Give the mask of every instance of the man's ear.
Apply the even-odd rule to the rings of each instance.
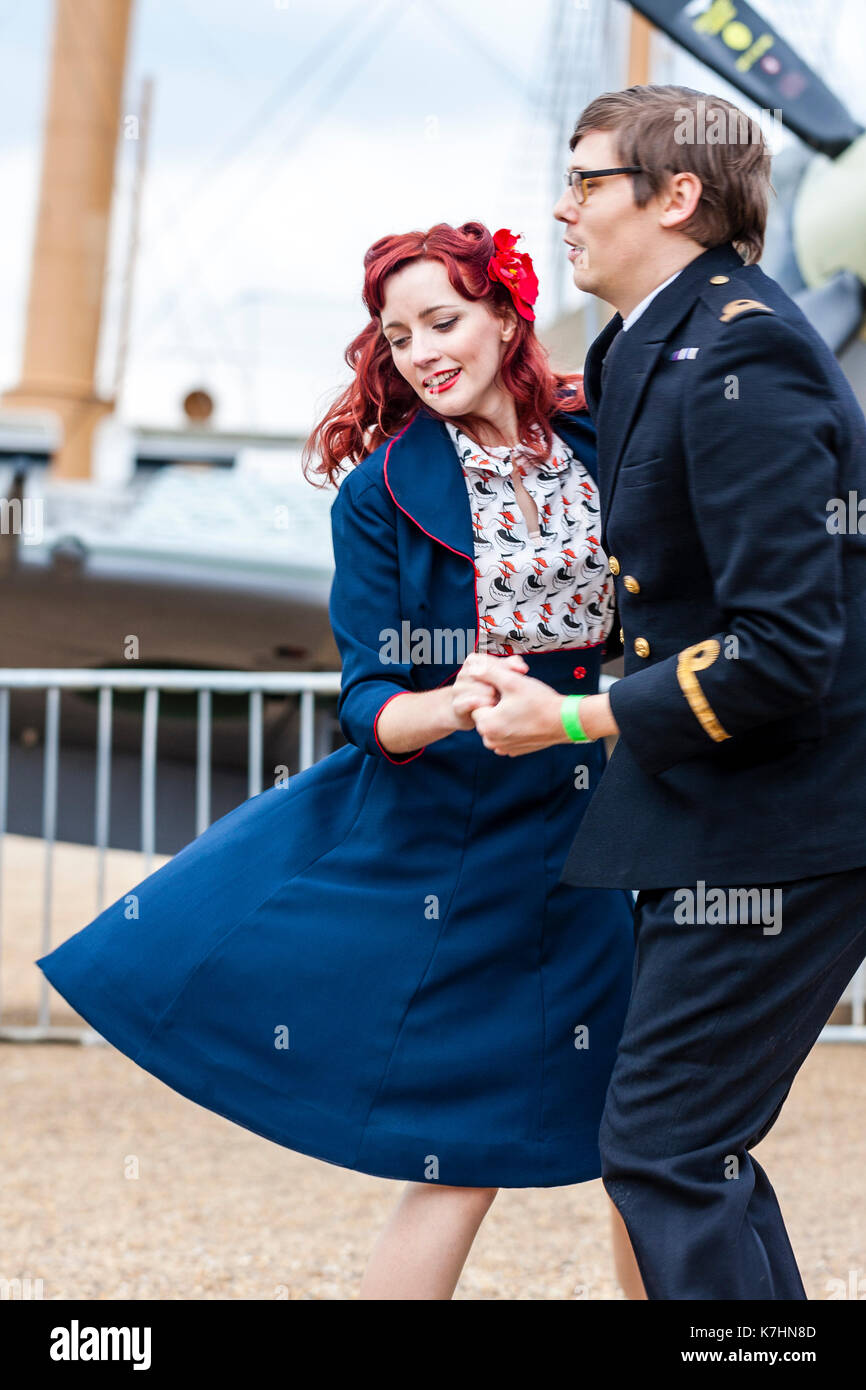
[[[703,185],[699,176],[691,172],[671,173],[660,199],[662,206],[660,220],[661,226],[676,227],[690,219],[696,210],[703,192]]]

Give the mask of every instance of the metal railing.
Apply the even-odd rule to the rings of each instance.
[[[96,759],[94,846],[97,851],[97,884],[95,916],[105,907],[105,870],[109,836],[113,695],[115,691],[143,691],[140,797],[141,841],[145,875],[152,869],[156,838],[156,796],[157,740],[160,691],[198,693],[195,798],[195,835],[202,833],[211,821],[211,776],[212,694],[248,694],[248,798],[262,791],[263,696],[297,694],[300,706],[298,760],[301,772],[315,763],[316,695],[336,695],[340,688],[340,672],[257,673],[191,670],[123,669],[92,670],[0,668],[0,1040],[26,1041],[57,1040],[97,1041],[100,1036],[88,1028],[63,1027],[51,1024],[50,984],[42,977],[36,1026],[14,1026],[3,1023],[3,889],[2,850],[7,828],[9,764],[10,690],[42,690],[46,691],[41,838],[45,848],[42,889],[41,955],[52,950],[52,913],[60,750],[60,699],[62,690],[98,691]]]
[[[113,691],[145,691],[142,724],[140,799],[141,843],[146,873],[150,871],[155,853],[157,742],[160,691],[197,693],[197,716],[195,816],[196,836],[209,827],[211,814],[211,770],[212,694],[248,695],[248,798],[262,791],[263,696],[298,694],[300,710],[298,759],[301,772],[316,762],[316,696],[339,694],[340,672],[255,673],[212,671],[30,669],[0,668],[0,1041],[70,1040],[86,1042],[102,1041],[92,1029],[52,1025],[50,1011],[50,984],[42,976],[37,1025],[17,1026],[3,1024],[3,848],[7,827],[9,768],[10,690],[46,690],[41,839],[44,845],[41,955],[52,950],[53,875],[60,751],[60,699],[62,690],[98,690],[94,842],[97,855],[96,916],[105,906],[105,867],[109,838]],[[826,1025],[818,1041],[866,1041],[866,962],[858,970],[843,997],[851,1003],[851,1023]],[[601,676],[601,689],[609,689],[616,677]]]

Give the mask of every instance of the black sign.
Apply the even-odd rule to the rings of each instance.
[[[774,119],[778,119],[813,148],[835,158],[861,134],[864,130],[805,62],[751,6],[736,0],[641,0],[632,6],[655,26],[729,82]]]

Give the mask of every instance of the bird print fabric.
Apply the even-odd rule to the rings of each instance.
[[[479,622],[478,649],[497,655],[589,646],[604,642],[614,621],[615,595],[606,556],[599,542],[600,508],[597,487],[590,473],[555,433],[550,457],[542,464],[510,446],[480,446],[456,425],[445,421],[465,478],[472,513]],[[516,498],[511,472],[515,467],[538,512],[538,532],[531,531]]]

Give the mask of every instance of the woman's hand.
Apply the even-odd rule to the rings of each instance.
[[[472,673],[472,665],[488,671],[493,664],[520,674],[529,669],[519,656],[507,658],[481,656],[473,651],[461,667],[453,684],[422,692],[405,691],[387,701],[379,714],[376,727],[379,745],[388,753],[404,753],[418,750],[457,731],[474,729],[473,712],[496,704],[500,697],[492,682]]]
[[[477,654],[471,653],[459,671],[452,687],[452,708],[458,729],[469,730],[475,728],[473,713],[477,709],[496,705],[500,697],[498,691],[488,682],[480,679],[467,670],[467,663],[471,666]],[[494,658],[516,672],[524,674],[529,670],[526,663],[518,654],[508,657]]]

